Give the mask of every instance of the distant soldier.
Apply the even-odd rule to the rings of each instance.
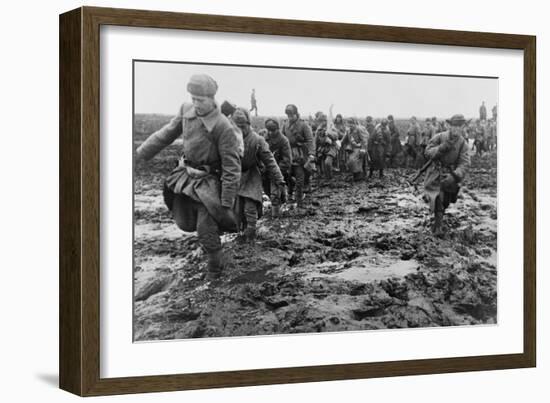
[[[255,89],[252,89],[251,98],[251,107],[250,112],[254,111],[255,112],[255,116],[257,116],[258,112],[256,96],[255,91]]]
[[[479,118],[482,122],[483,121],[487,120],[487,111],[484,100],[482,103],[482,104],[479,109]]]
[[[375,130],[375,124],[371,115],[366,117],[366,122],[365,126],[369,136],[371,136],[374,134]]]
[[[418,155],[419,147],[421,140],[420,138],[421,134],[421,130],[416,118],[413,116],[410,120],[409,126],[407,130],[406,138],[405,143],[405,152],[408,160],[413,162],[409,162],[405,165],[411,166],[415,168]]]
[[[267,132],[266,140],[283,176],[287,185],[291,183],[290,175],[291,163],[291,150],[289,140],[279,131],[279,123],[274,119],[267,119],[265,125]],[[263,182],[264,192],[270,196],[272,208],[272,217],[277,218],[280,214],[280,203],[286,201],[286,189],[281,187],[275,183],[264,168],[263,171]]]
[[[328,179],[332,179],[333,163],[336,160],[338,151],[337,146],[338,135],[332,124],[329,128],[327,124],[327,119],[325,115],[322,115],[319,125],[315,134],[315,139],[317,159],[322,174]]]
[[[375,128],[374,133],[368,137],[368,154],[370,158],[369,171],[369,178],[372,177],[374,170],[378,170],[380,179],[383,177],[383,170],[385,167],[385,157],[389,154],[390,136],[387,119],[382,119],[381,123]]]
[[[486,149],[486,130],[481,120],[477,120],[474,129],[474,146],[476,149],[476,155],[481,156]]]
[[[426,149],[426,156],[434,161],[427,171],[424,183],[425,195],[430,204],[431,211],[434,212],[434,223],[432,229],[435,235],[441,235],[442,231],[442,221],[444,212],[450,203],[456,202],[458,193],[460,188],[459,184],[463,181],[470,162],[468,150],[468,146],[462,135],[463,127],[465,120],[463,115],[454,115],[449,121],[450,127],[449,131],[443,132],[435,135],[430,141]]]
[[[314,168],[315,154],[314,140],[312,135],[311,128],[300,118],[297,107],[292,104],[288,104],[285,109],[285,113],[288,118],[283,127],[282,132],[288,139],[290,144],[292,161],[291,170],[291,176],[295,181],[295,198],[299,208],[305,207],[304,202],[304,189],[308,184],[306,181],[306,170],[309,176]],[[289,193],[292,193],[293,189],[289,189]]]
[[[425,125],[422,131],[419,149],[419,153],[425,160],[425,150],[431,139],[432,139],[435,134],[435,130],[432,124],[432,120],[428,118],[425,122]]]
[[[395,163],[395,158],[400,154],[402,150],[402,146],[400,138],[400,134],[398,129],[394,121],[393,115],[388,115],[388,126],[390,133],[390,152],[389,163],[390,167],[394,167]]]
[[[214,98],[218,88],[217,84],[213,78],[204,74],[192,75],[186,89],[191,95],[192,103],[183,103],[177,114],[168,124],[149,136],[136,152],[136,160],[148,160],[181,136],[183,141],[182,154],[177,166],[166,179],[164,186],[164,199],[179,228],[186,232],[196,232],[200,243],[208,255],[208,280],[220,277],[224,263],[219,231],[237,231],[237,218],[233,210],[241,176],[242,135],[220,111]]]
[[[493,120],[489,120],[487,126],[487,150],[492,151],[496,149],[496,122]]]
[[[338,147],[337,167],[341,170],[345,170],[347,159],[347,154],[342,146],[342,141],[346,133],[346,127],[345,123],[341,114],[337,114],[334,123],[334,127],[337,133],[338,141],[337,139]]]
[[[250,125],[250,119],[249,112],[244,108],[237,108],[232,117],[234,121],[243,133],[244,147],[244,156],[242,160],[242,171],[239,190],[238,189],[240,226],[244,231],[243,235],[246,241],[253,241],[256,236],[256,228],[257,220],[262,214],[262,177],[259,164],[261,164],[271,182],[281,191],[284,187],[285,183],[279,167],[270,150],[268,143],[263,138],[253,131]]]
[[[497,122],[498,109],[497,104],[495,104],[492,109],[492,118],[495,123]]]
[[[362,179],[363,173],[364,161],[367,157],[367,153],[366,151],[368,140],[368,133],[363,127],[358,125],[355,118],[350,117],[345,120],[348,128],[346,135],[342,141],[342,145],[345,149],[348,155],[347,158],[347,170],[352,173],[352,177],[353,181],[358,181]]]

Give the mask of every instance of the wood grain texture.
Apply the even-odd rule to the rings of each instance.
[[[59,203],[59,265],[59,324],[60,328],[59,353],[59,380],[61,388],[76,394],[81,394],[82,360],[81,354],[83,347],[81,338],[82,334],[81,287],[82,282],[81,259],[81,188],[81,111],[82,107],[80,94],[81,76],[81,10],[75,10],[60,16],[59,59],[60,64],[59,79],[59,178],[60,184]]]
[[[85,396],[254,385],[321,381],[530,367],[536,364],[535,280],[536,226],[536,182],[535,121],[536,101],[535,40],[534,36],[439,30],[240,17],[84,7],[60,16],[60,312],[60,387],[73,393]],[[121,378],[100,378],[100,233],[99,228],[100,208],[99,63],[99,30],[101,25],[113,25],[327,38],[512,49],[523,49],[524,56],[524,257],[524,353],[518,354],[336,365],[285,368]]]

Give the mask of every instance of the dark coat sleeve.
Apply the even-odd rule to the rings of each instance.
[[[308,156],[311,155],[315,155],[315,140],[314,140],[310,126],[304,122],[303,121],[302,128],[302,135],[303,133],[305,147],[307,148]]]
[[[290,145],[288,138],[282,134],[280,142],[280,151],[279,149],[280,156],[279,167],[281,171],[285,174],[289,172],[292,164],[292,157]]]
[[[439,149],[439,147],[442,143],[441,139],[442,135],[443,134],[439,133],[432,137],[432,138],[428,143],[425,150],[425,155],[430,159],[434,157],[437,153]]]
[[[257,159],[264,165],[265,169],[269,176],[272,181],[276,184],[280,184],[285,183],[280,169],[272,153],[269,148],[269,146],[263,137],[258,136]]]
[[[176,115],[172,118],[170,122],[157,131],[151,134],[138,148],[136,152],[138,158],[148,160],[152,158],[163,149],[175,141],[178,136],[182,134],[182,119],[184,106],[182,105]]]
[[[239,149],[239,143],[238,134],[230,123],[226,122],[219,125],[220,132],[217,143],[219,156],[221,161],[221,205],[224,207],[233,207],[237,192],[240,185],[241,169],[241,161]]]

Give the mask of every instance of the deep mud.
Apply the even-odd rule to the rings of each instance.
[[[497,254],[496,154],[488,154],[480,158],[472,156],[472,166],[457,203],[446,211],[444,237],[435,239],[430,233],[431,215],[421,196],[421,186],[416,190],[408,185],[405,179],[415,171],[398,168],[388,170],[385,178],[352,184],[339,175],[332,181],[314,181],[313,202],[311,208],[301,214],[288,205],[284,217],[272,221],[267,215],[259,223],[259,238],[254,245],[239,243],[234,235],[224,235],[224,249],[230,263],[220,281],[206,282],[203,278],[207,263],[194,234],[183,233],[175,225],[162,200],[162,180],[170,170],[177,153],[178,145],[172,145],[147,164],[137,166],[135,180],[135,208],[134,335],[136,341],[145,340],[400,328],[488,324],[497,323]]]

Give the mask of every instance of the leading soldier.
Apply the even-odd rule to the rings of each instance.
[[[456,202],[458,193],[460,188],[459,184],[463,181],[470,162],[468,147],[466,141],[462,135],[463,127],[466,122],[463,115],[454,115],[451,119],[446,121],[450,124],[449,130],[435,135],[428,144],[425,151],[426,156],[433,161],[427,171],[424,184],[425,192],[425,196],[430,205],[431,211],[434,212],[434,223],[432,229],[435,235],[441,235],[442,231],[442,221],[444,212],[450,203]]]
[[[136,151],[136,161],[148,160],[173,142],[181,135],[183,140],[181,157],[177,166],[166,179],[164,186],[164,199],[179,228],[186,232],[196,231],[200,243],[208,255],[208,266],[207,279],[214,279],[220,276],[224,265],[224,261],[219,233],[223,231],[237,231],[237,222],[234,207],[241,176],[242,134],[220,111],[214,97],[218,88],[216,81],[210,76],[203,74],[192,75],[187,86],[192,102],[183,104],[174,118],[162,128],[150,135]]]

